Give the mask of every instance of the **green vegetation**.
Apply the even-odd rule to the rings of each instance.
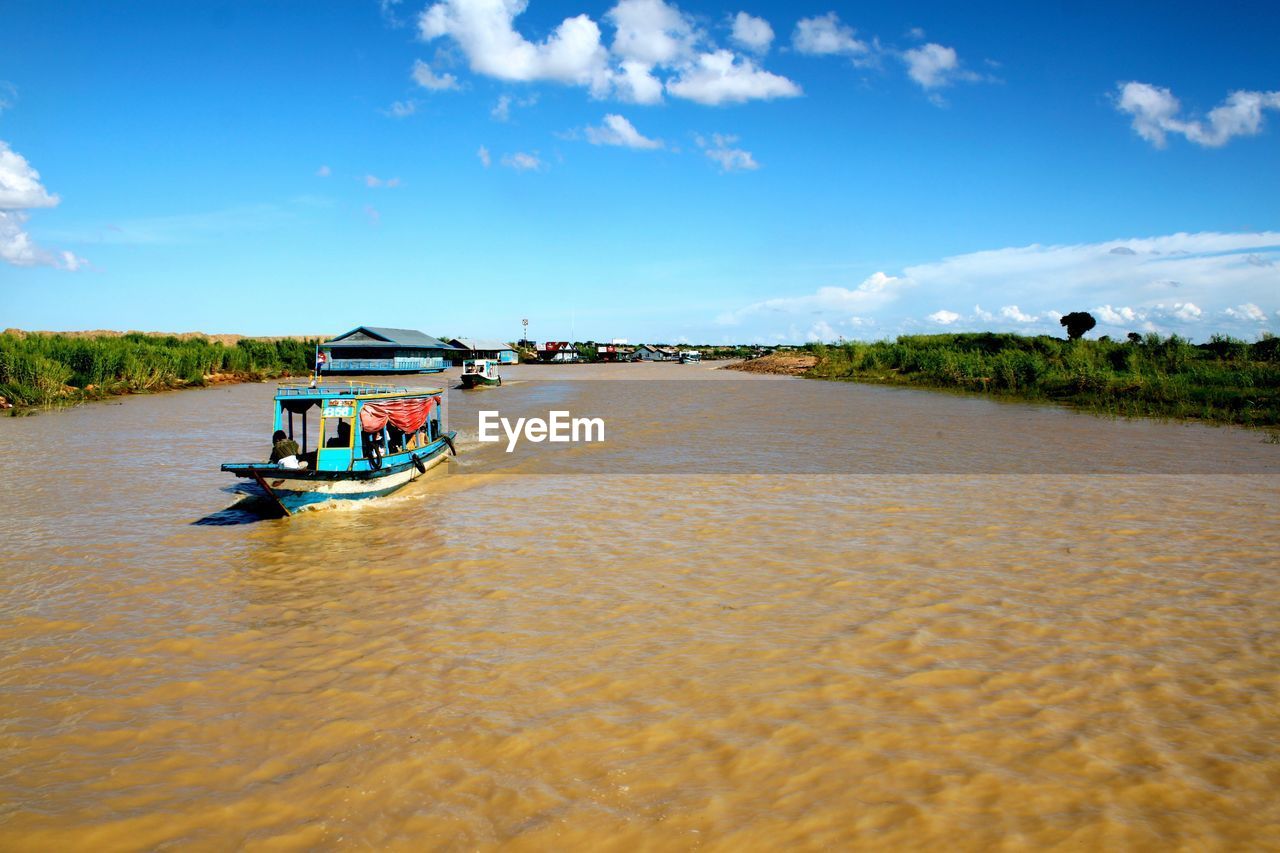
[[[1280,338],[1268,337],[1254,344],[1217,335],[1207,344],[1195,345],[1176,336],[1132,335],[1123,343],[1107,339],[1066,341],[1046,336],[1027,337],[1011,334],[977,333],[909,336],[874,343],[814,344],[805,347],[819,359],[808,377],[946,388],[1026,399],[1061,402],[1103,414],[1201,419],[1214,422],[1264,426],[1280,425]]]
[[[241,339],[232,347],[197,336],[186,340],[133,333],[121,336],[86,337],[54,334],[5,335],[0,333],[0,396],[16,407],[48,406],[124,394],[203,385],[212,379],[249,380],[308,373],[314,362],[314,342],[295,340],[268,341]]]

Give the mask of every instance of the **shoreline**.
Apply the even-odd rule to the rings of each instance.
[[[125,397],[146,396],[157,393],[188,390],[198,390],[223,385],[247,384],[307,377],[311,374],[283,373],[237,373],[208,374],[199,381],[180,381],[176,383],[166,383],[138,389],[126,387],[109,388],[92,384],[83,388],[66,386],[55,401],[42,405],[28,405],[16,404],[0,396],[0,416],[23,417],[66,409],[89,403],[102,402]]]
[[[1135,418],[1223,426],[1236,426],[1266,433],[1268,443],[1280,444],[1280,417],[1274,412],[1265,412],[1262,418],[1254,420],[1190,413],[1159,405],[1159,401],[1119,397],[1107,399],[1079,394],[1055,395],[989,387],[989,382],[943,382],[893,369],[833,373],[835,368],[828,359],[815,353],[770,354],[722,368],[750,373],[780,375],[816,380],[845,382],[943,392],[968,396],[980,396],[995,400],[1059,406],[1101,417]]]

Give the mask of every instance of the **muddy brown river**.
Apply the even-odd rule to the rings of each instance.
[[[1280,817],[1280,447],[1245,429],[1098,418],[1065,410],[920,391],[731,374],[709,364],[505,368],[503,388],[447,394],[461,455],[388,499],[276,520],[237,500],[219,463],[266,458],[273,385],[241,385],[136,397],[0,423],[0,850],[259,849],[993,849],[1276,849]],[[603,443],[501,445],[477,441],[478,411],[540,417],[557,408],[606,421]],[[456,383],[454,372],[410,384]]]

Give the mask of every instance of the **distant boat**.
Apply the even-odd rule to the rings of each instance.
[[[224,463],[221,470],[248,480],[288,516],[303,509],[336,502],[368,499],[390,494],[444,460],[446,453],[454,452],[453,439],[457,433],[442,429],[443,389],[415,389],[349,382],[315,387],[291,384],[279,386],[274,399],[273,429],[286,440],[297,444],[297,453],[275,462]],[[277,443],[271,455],[276,456],[281,447],[292,449],[293,445]]]
[[[497,364],[496,360],[483,359],[463,360],[461,380],[464,387],[469,389],[479,386],[500,386],[502,382],[501,376],[496,372]]]
[[[679,360],[681,364],[689,363],[698,364],[701,360],[701,353],[698,351],[682,351],[679,356]]]

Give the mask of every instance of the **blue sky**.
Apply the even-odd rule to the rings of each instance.
[[[430,333],[513,338],[527,316],[534,338],[729,341],[877,338],[904,332],[992,329],[1060,333],[1056,314],[1087,309],[1100,319],[1095,334],[1155,330],[1202,338],[1219,331],[1250,338],[1280,327],[1280,14],[1260,4],[852,4],[448,1],[437,3],[65,3],[10,0],[0,14],[9,37],[0,60],[0,326],[48,329],[128,328],[269,334],[337,332],[358,324],[418,327]]]

